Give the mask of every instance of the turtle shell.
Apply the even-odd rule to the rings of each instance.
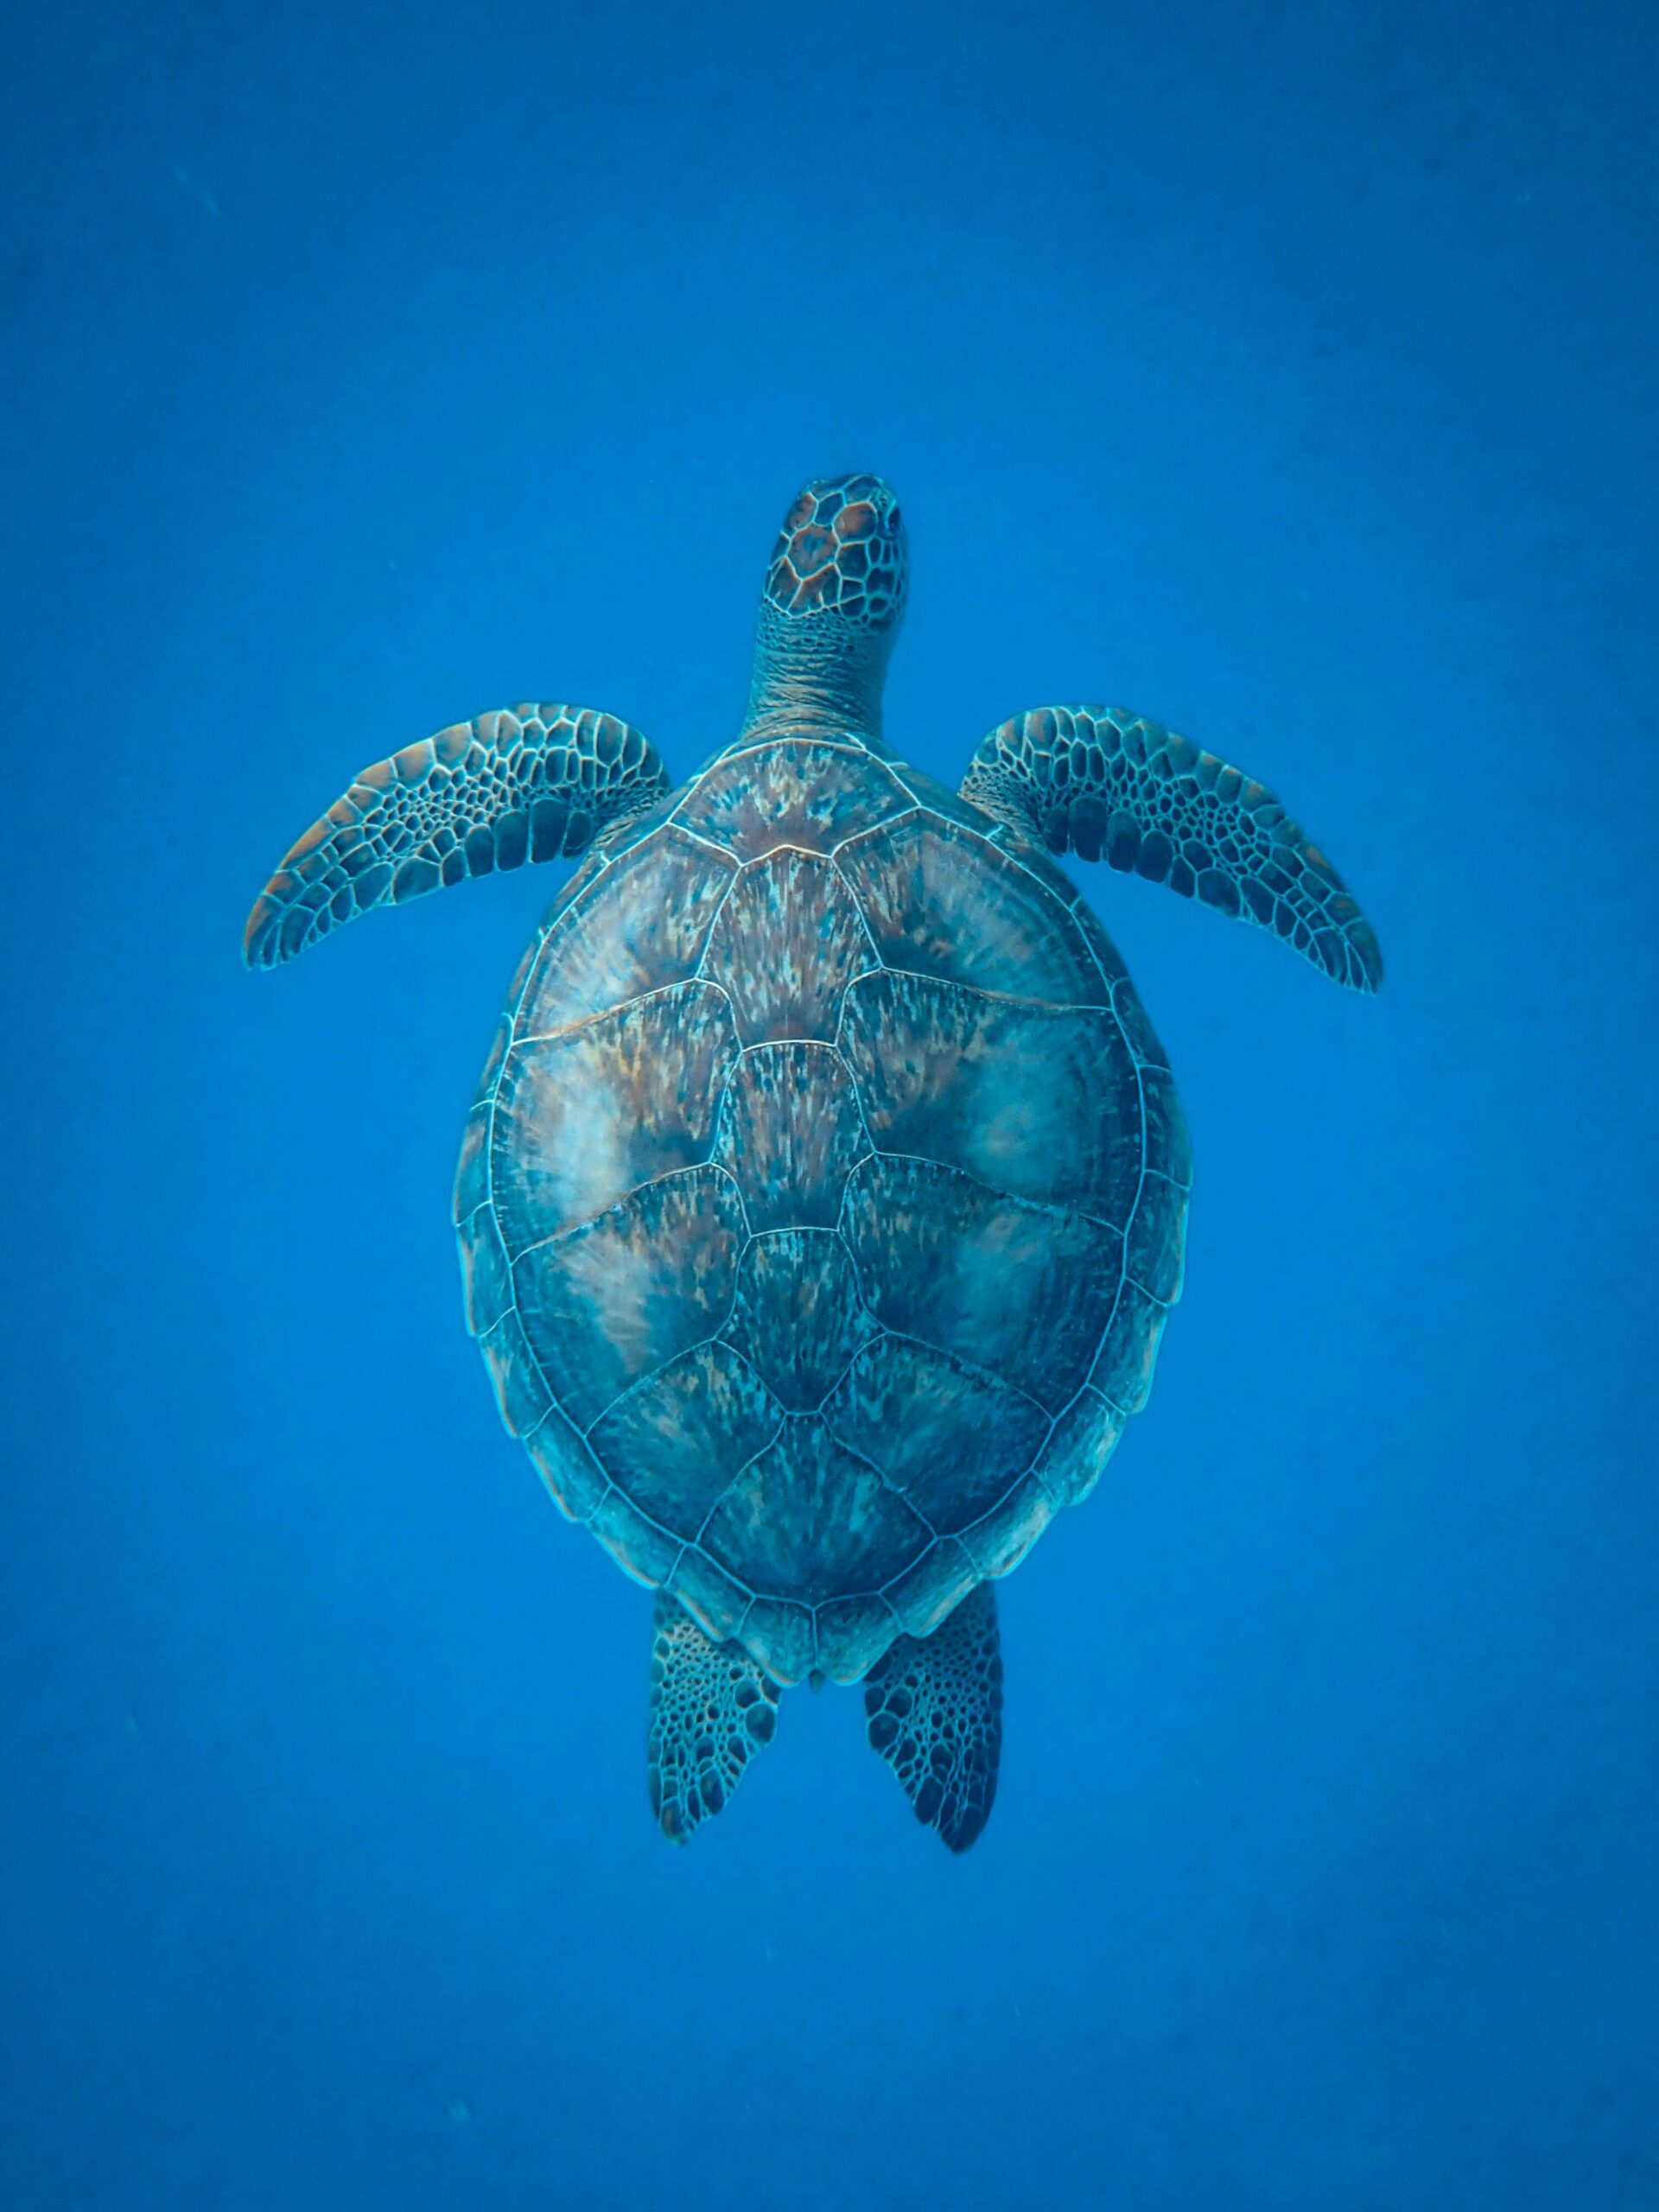
[[[669,1588],[715,1638],[737,1637],[778,1681],[860,1678],[899,1633],[927,1634],[978,1580],[1007,1572],[1059,1508],[1087,1494],[1147,1389],[1167,1307],[1179,1294],[1189,1165],[1183,1118],[1165,1059],[1114,949],[1068,879],[1032,843],[868,743],[800,737],[734,748],[583,867],[550,911],[515,981],[462,1147],[455,1206],[468,1309],[503,1410],[559,1503],[642,1583]]]

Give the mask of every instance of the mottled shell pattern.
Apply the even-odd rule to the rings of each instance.
[[[1166,1063],[1117,955],[1076,888],[1035,842],[904,765],[873,734],[795,731],[772,714],[683,787],[595,848],[550,911],[515,979],[465,1137],[454,1202],[469,1313],[509,1427],[522,1439],[556,1500],[641,1582],[669,1589],[712,1637],[739,1639],[777,1681],[859,1679],[901,1632],[925,1636],[978,1581],[1011,1569],[1059,1509],[1087,1495],[1147,1388],[1167,1306],[1179,1294],[1190,1163],[1183,1119]],[[791,515],[767,581],[772,601],[815,586],[812,531],[835,532],[836,514]]]

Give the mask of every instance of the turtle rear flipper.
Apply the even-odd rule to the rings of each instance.
[[[965,1852],[982,1830],[995,1802],[1001,1741],[1002,1667],[993,1586],[982,1582],[925,1638],[900,1636],[864,1679],[868,1740],[896,1772],[919,1821],[936,1829],[951,1852]]]
[[[700,1822],[723,1809],[754,1751],[772,1739],[781,1690],[736,1642],[714,1643],[671,1598],[658,1597],[652,1663],[649,1783],[652,1807],[665,1835],[677,1844],[687,1841]]]
[[[961,787],[963,798],[1048,846],[1159,881],[1236,918],[1270,929],[1338,983],[1367,993],[1379,988],[1383,969],[1376,937],[1336,869],[1265,785],[1156,722],[1117,708],[1074,706],[1039,709],[1012,718],[990,733],[977,748]]]
[[[563,704],[527,702],[453,726],[361,771],[349,788],[292,847],[251,910],[244,937],[244,958],[251,968],[269,968],[288,960],[346,921],[383,904],[399,904],[474,876],[582,852],[602,830],[653,804],[671,786],[656,749],[640,732],[610,715]]]

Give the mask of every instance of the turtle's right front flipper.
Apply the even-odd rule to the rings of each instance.
[[[1339,984],[1367,993],[1380,986],[1383,965],[1376,935],[1334,867],[1265,785],[1163,726],[1121,709],[1059,705],[1026,712],[997,727],[979,745],[961,787],[963,796],[987,813],[1049,846],[1160,882],[1239,918],[1271,930]]]
[[[528,703],[458,723],[362,771],[347,791],[294,845],[254,906],[245,931],[244,957],[250,967],[271,967],[296,956],[341,924],[381,904],[398,904],[474,876],[583,851],[601,830],[654,804],[671,786],[655,748],[639,731],[607,714],[563,704]]]

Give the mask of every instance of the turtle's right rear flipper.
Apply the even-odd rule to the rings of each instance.
[[[899,1637],[864,1679],[868,1739],[895,1770],[919,1821],[934,1828],[952,1852],[964,1852],[982,1831],[995,1801],[1001,1742],[1002,1669],[994,1590],[982,1582],[926,1638]]]
[[[253,907],[245,932],[244,957],[250,967],[268,968],[290,958],[346,921],[381,905],[399,904],[474,876],[580,853],[604,830],[655,803],[670,787],[655,747],[638,730],[608,715],[563,704],[529,702],[455,725],[361,771],[347,791],[290,849]]]
[[[686,1842],[702,1821],[722,1810],[754,1751],[773,1737],[780,1690],[738,1643],[712,1641],[671,1599],[658,1595],[651,1673],[649,1780],[652,1807],[665,1835],[676,1843]]]

